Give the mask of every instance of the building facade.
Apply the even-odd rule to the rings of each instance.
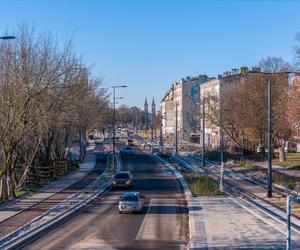
[[[200,104],[202,107],[202,113],[204,104],[205,117],[208,119],[205,119],[205,124],[204,128],[205,134],[205,144],[208,149],[217,149],[220,144],[220,127],[218,126],[212,121],[215,117],[220,115],[219,110],[219,105],[221,89],[220,79],[212,79],[200,85]],[[203,124],[203,117],[201,113],[201,125]],[[200,138],[200,142],[202,145],[202,135]],[[201,132],[202,134],[203,129],[201,126]]]
[[[174,137],[176,130],[175,126],[176,122],[176,115],[177,117],[177,129],[178,137],[179,141],[189,141],[192,134],[199,133],[199,112],[200,114],[199,97],[200,85],[209,80],[209,78],[205,75],[200,75],[196,77],[186,77],[186,78],[174,83],[167,92],[163,98],[161,102],[162,128],[162,132],[164,136],[169,137]]]
[[[222,124],[226,130],[232,134],[242,147],[253,151],[257,146],[266,141],[267,111],[267,90],[269,75],[267,75],[258,68],[254,66],[251,70],[246,67],[242,67],[239,69],[234,69],[231,71],[226,71],[223,75],[219,75],[217,79],[210,80],[200,86],[200,90],[201,94],[200,99],[201,104],[205,103],[205,144],[208,149],[217,149],[220,145],[220,120],[223,119]],[[280,81],[283,87],[288,89],[289,73],[283,72],[270,77],[274,90],[279,86],[276,82],[276,77],[280,77]],[[249,114],[245,112],[252,112],[252,114],[261,115],[250,121],[246,119]],[[232,144],[227,136],[224,136],[226,146],[236,146],[236,144]],[[258,95],[261,97],[265,95],[265,98],[261,99],[252,98],[252,95]],[[252,103],[256,100],[261,100],[261,102]],[[252,110],[246,107],[253,107]],[[243,94],[240,97],[238,93]]]

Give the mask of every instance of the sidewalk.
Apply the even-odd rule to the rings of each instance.
[[[37,192],[32,194],[26,195],[24,197],[17,199],[12,202],[9,202],[1,206],[0,207],[0,223],[3,222],[25,210],[49,198],[55,194],[70,186],[81,179],[85,176],[94,168],[96,161],[96,156],[94,153],[95,148],[95,144],[92,144],[87,150],[87,154],[82,164],[81,163],[79,168],[70,174],[58,180],[52,182],[48,184],[43,187]]]
[[[260,210],[252,206],[247,202],[242,199],[229,197],[194,197],[189,199],[190,214],[194,219],[193,231],[191,235],[191,244],[190,249],[285,249],[285,232],[286,234],[285,224],[279,222],[275,219],[269,216]],[[299,232],[292,231],[292,245],[293,249],[300,248],[299,244],[300,236]]]
[[[278,172],[294,177],[300,178],[300,170],[295,169],[291,169],[285,168],[277,165],[273,165],[272,163],[272,170]],[[256,165],[260,167],[266,168],[267,170],[268,166],[268,163],[266,162],[255,162],[255,166]]]
[[[195,197],[191,196],[189,188],[184,178],[177,169],[160,158],[160,161],[165,163],[177,176],[183,188],[188,203],[189,213],[189,249],[195,250],[200,249],[278,249],[285,249],[286,243],[286,224],[279,219],[286,217],[285,212],[274,207],[261,200],[255,199],[248,200],[240,197],[226,196],[201,196]],[[292,249],[300,249],[300,231],[292,229],[291,243]],[[291,219],[292,224],[300,226],[300,220],[293,217]],[[272,216],[264,210],[270,211],[277,216]]]

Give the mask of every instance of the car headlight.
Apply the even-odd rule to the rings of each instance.
[[[116,181],[112,181],[112,184],[115,185],[116,183]]]
[[[128,179],[128,181],[126,181],[126,184],[130,184],[131,183]]]

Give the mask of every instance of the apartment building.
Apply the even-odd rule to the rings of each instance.
[[[216,116],[215,112],[218,111],[219,107],[220,93],[222,92],[221,88],[220,79],[212,79],[200,85],[200,102],[201,106],[204,105],[205,115],[206,115],[204,132],[205,130],[205,144],[208,149],[217,149],[220,144],[220,127],[215,124],[212,120],[213,116]],[[200,138],[200,142],[202,145],[202,135]],[[201,119],[201,124],[203,124],[202,117]],[[204,99],[206,100],[204,104]],[[204,128],[201,128],[201,132],[202,130]],[[219,111],[218,114],[219,116]]]
[[[235,116],[235,121],[239,120],[237,116],[240,114],[236,112],[233,114],[228,108],[230,104],[235,105],[234,100],[231,99],[231,93],[237,91],[242,87],[249,86],[257,81],[261,82],[261,91],[267,91],[268,77],[265,73],[261,72],[260,68],[256,67],[249,69],[246,67],[242,67],[239,69],[234,69],[225,72],[216,79],[208,81],[200,86],[200,103],[203,105],[204,99],[208,102],[218,102],[216,103],[206,103],[205,108],[206,117],[205,120],[205,144],[208,149],[217,149],[220,144],[220,130],[214,121],[212,123],[212,116],[219,116],[223,115],[229,117],[233,115]],[[258,133],[260,133],[262,142],[266,139],[266,135],[264,127],[259,124],[257,126],[261,131],[254,130],[253,126],[248,128],[246,123],[243,125],[243,131],[239,140],[241,140],[245,147],[249,149],[254,149],[259,142],[258,141],[250,140],[251,136],[255,134],[256,138]],[[263,102],[254,104],[262,111],[261,113],[263,117],[267,111],[267,105]],[[281,81],[284,81],[287,87],[291,74],[282,72],[281,75]],[[248,105],[254,105],[247,102],[249,101],[244,95],[245,100],[240,107],[241,112]],[[260,117],[257,121],[263,121]],[[234,126],[237,124],[230,124],[230,126]],[[254,94],[250,92],[247,94],[251,95]],[[261,80],[265,78],[265,83]],[[212,96],[216,98],[206,98]],[[242,115],[240,121],[243,121]],[[225,105],[227,110],[224,110]],[[227,139],[225,135],[225,142]],[[274,81],[275,75],[272,81]],[[215,107],[214,111],[212,107]],[[242,89],[247,89],[247,87]]]
[[[199,134],[199,115],[200,111],[199,100],[199,95],[200,85],[209,80],[210,78],[205,75],[200,75],[196,77],[187,77],[171,85],[170,89],[166,93],[161,102],[162,126],[162,132],[165,137],[174,137],[175,133],[176,115],[177,112],[177,123],[178,139],[181,141],[189,141],[192,134]]]

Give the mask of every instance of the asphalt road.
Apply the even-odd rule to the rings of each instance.
[[[142,192],[146,197],[146,210],[144,214],[119,214],[117,207],[118,199],[123,190],[111,191],[104,196],[98,198],[85,210],[67,222],[28,246],[26,249],[184,249],[187,243],[188,225],[188,220],[186,208],[186,202],[179,183],[171,172],[165,167],[161,166],[150,156],[138,151],[136,155],[123,157],[123,161],[126,168],[133,172],[134,186],[133,190]]]

